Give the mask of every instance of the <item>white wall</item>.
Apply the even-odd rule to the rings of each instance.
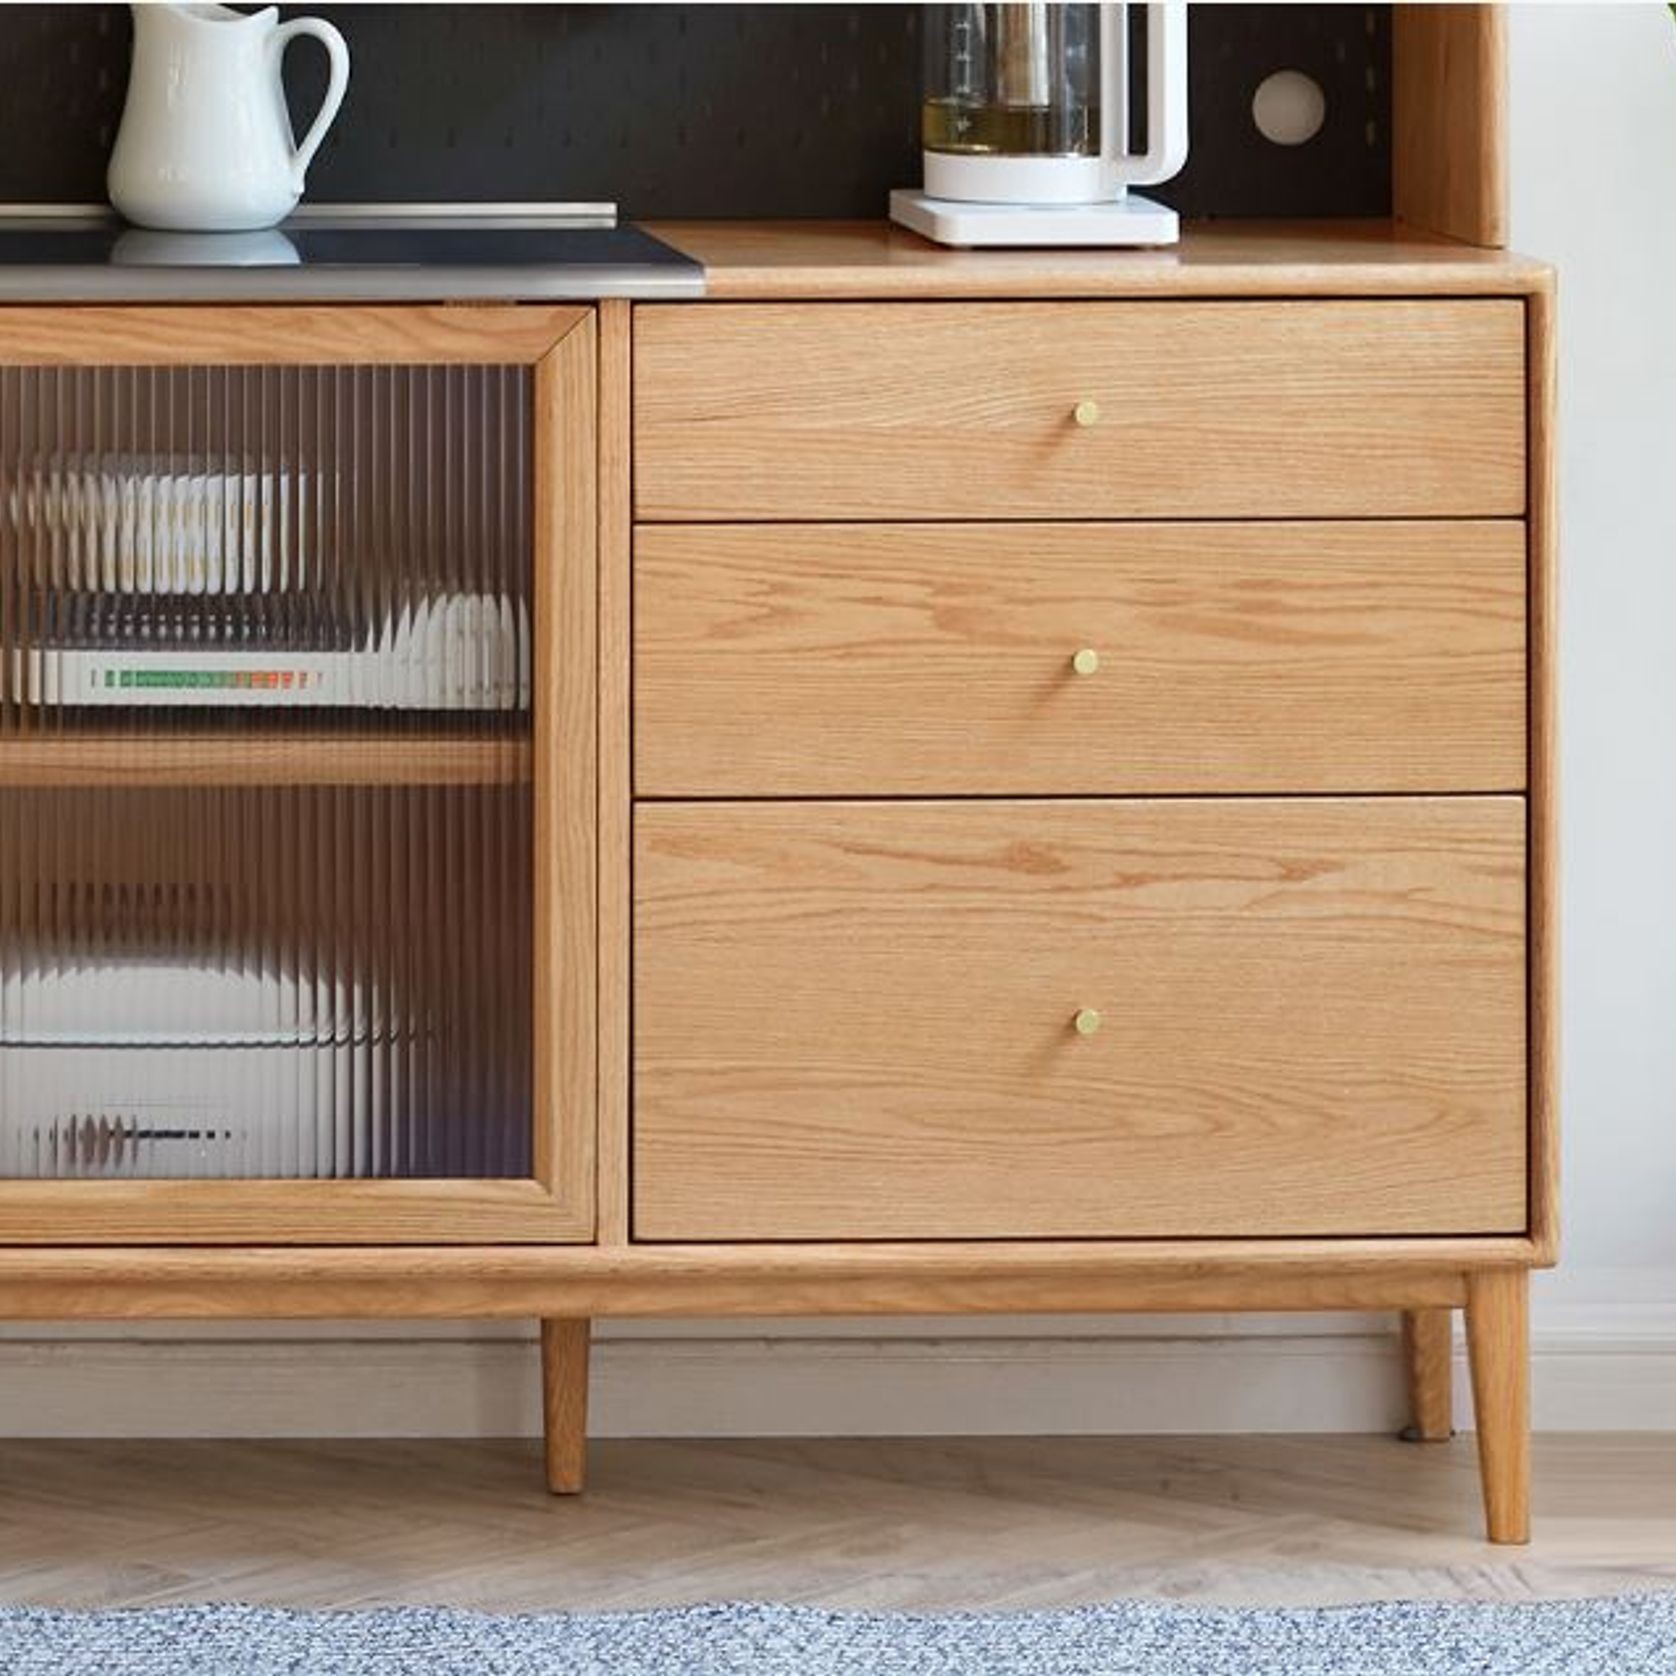
[[[1662,4],[1514,6],[1511,20],[1512,242],[1560,266],[1564,846],[1565,1250],[1560,1272],[1539,1278],[1535,1311],[1537,1424],[1602,1428],[1676,1425],[1676,27]],[[1395,1424],[1400,1407],[1388,1322],[1354,1319],[1192,1320],[1093,1321],[614,1328],[597,1359],[595,1423],[599,1432],[1370,1429]],[[518,1328],[391,1326],[376,1329],[216,1329],[182,1345],[165,1329],[137,1344],[85,1329],[56,1336],[14,1327],[0,1342],[0,1433],[528,1432],[536,1423],[533,1353]]]
[[[1625,1331],[1676,1331],[1676,24],[1663,4],[1514,5],[1511,15],[1512,238],[1516,247],[1555,261],[1560,273],[1560,335],[1564,1231],[1563,1268],[1539,1284],[1537,1326],[1617,1319]]]

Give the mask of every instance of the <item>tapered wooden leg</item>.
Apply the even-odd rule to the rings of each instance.
[[[546,1480],[549,1491],[557,1495],[580,1493],[584,1487],[585,1473],[590,1339],[590,1320],[561,1318],[540,1321]]]
[[[1443,1441],[1452,1437],[1452,1313],[1446,1306],[1405,1311],[1402,1318],[1403,1349],[1409,1397],[1409,1422],[1402,1435],[1408,1441]]]
[[[1521,1544],[1529,1541],[1529,1371],[1528,1270],[1498,1269],[1469,1274],[1466,1321],[1487,1532],[1492,1543]]]

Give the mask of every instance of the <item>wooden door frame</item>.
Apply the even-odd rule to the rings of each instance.
[[[534,553],[533,831],[534,1168],[529,1179],[0,1181],[0,1245],[428,1245],[587,1241],[594,1230],[595,1018],[596,327],[591,307],[495,304],[482,306],[0,308],[0,361],[21,365],[324,364],[499,363],[533,368]],[[110,752],[71,753],[43,768],[37,741],[8,759],[8,742],[0,739],[0,783],[107,783]],[[298,770],[294,748],[252,771],[252,779],[290,779]],[[199,783],[200,776],[186,763],[166,767],[157,783]],[[232,767],[222,762],[211,779],[231,784]],[[354,769],[348,758],[330,776],[339,782]]]

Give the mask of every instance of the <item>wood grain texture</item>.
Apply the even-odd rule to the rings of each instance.
[[[227,306],[180,305],[117,307],[0,307],[0,361],[18,365],[165,365],[196,364],[259,365],[429,363],[535,363],[572,329],[592,315],[589,309],[572,305],[337,305]]]
[[[936,1278],[902,1259],[868,1273],[762,1267],[751,1260],[761,1248],[740,1246],[741,1259],[703,1277],[689,1266],[646,1262],[619,1273],[588,1266],[542,1279],[495,1278],[412,1281],[390,1260],[357,1281],[320,1276],[273,1284],[226,1280],[190,1286],[148,1280],[138,1275],[91,1284],[11,1283],[0,1274],[0,1311],[11,1321],[129,1320],[506,1319],[563,1314],[622,1317],[907,1315],[1366,1311],[1463,1305],[1466,1285],[1460,1272],[1382,1264],[1377,1273],[1344,1273],[1329,1255],[1317,1270],[1219,1277],[1192,1274],[1193,1254],[1178,1241],[1173,1272],[1157,1273],[1131,1268],[1129,1252],[1105,1245],[1103,1265],[1060,1274],[1034,1258],[997,1271],[973,1265],[959,1278]]]
[[[1530,1416],[1529,1275],[1525,1269],[1483,1270],[1469,1275],[1466,1326],[1488,1540],[1498,1544],[1522,1544],[1529,1541]]]
[[[1522,799],[642,805],[635,820],[635,1234],[642,1239],[839,1239],[1523,1232],[1526,1217],[1524,815]],[[1080,1038],[1070,1024],[1081,1007],[1104,1015],[1098,1035]]]
[[[566,1212],[552,1232],[560,1238],[591,1239],[594,1230],[596,1065],[595,963],[596,845],[596,512],[597,466],[595,419],[597,332],[591,311],[536,367],[535,392],[535,756],[533,919],[535,929],[534,1174]]]
[[[1525,510],[1525,319],[1519,300],[1502,299],[1303,302],[645,305],[635,312],[635,498],[638,517],[652,521],[1280,517],[1518,516]],[[1099,404],[1099,423],[1079,426],[1071,412],[1086,399]]]
[[[1557,1261],[1560,1233],[1560,950],[1558,554],[1555,415],[1556,327],[1554,294],[1551,287],[1534,292],[1527,302],[1530,343],[1530,502],[1528,528],[1530,589],[1529,670],[1530,712],[1530,874],[1531,1226],[1544,1266]]]
[[[1452,1313],[1448,1308],[1404,1311],[1402,1322],[1403,1352],[1409,1397],[1410,1423],[1404,1436],[1413,1441],[1438,1442],[1453,1437],[1452,1400],[1452,1372],[1453,1338]]]
[[[1525,530],[1521,522],[1123,525],[643,526],[635,541],[635,781],[642,797],[1523,790],[1526,772]],[[1079,647],[1097,652],[1098,670],[1079,676],[1071,662]]]
[[[597,1239],[606,1246],[624,1245],[629,1239],[629,1108],[631,739],[632,438],[631,427],[631,304],[607,301],[599,309],[599,647],[597,869],[598,875],[598,1082]]]
[[[0,787],[99,786],[162,786],[509,784],[529,779],[532,752],[528,740],[403,730],[387,734],[334,737],[317,732],[289,730],[271,733],[77,733],[57,731],[0,739]]]
[[[546,1486],[553,1495],[575,1495],[585,1487],[591,1322],[586,1319],[550,1318],[540,1321],[544,1462]]]
[[[577,1207],[573,1198],[555,1196],[539,1181],[487,1179],[227,1180],[13,1180],[0,1181],[0,1247],[34,1245],[139,1245],[158,1241],[230,1245],[354,1242],[388,1246],[577,1238]],[[0,1249],[0,1278],[6,1274],[13,1254]],[[142,1281],[149,1270],[142,1262],[133,1277]]]
[[[707,295],[714,300],[998,298],[1407,296],[1509,294],[1527,290],[1546,270],[1538,263],[1497,250],[1478,249],[1410,227],[1378,220],[1285,222],[1235,221],[1188,224],[1178,245],[1154,250],[958,250],[942,247],[887,222],[665,222],[649,229],[706,265]]]
[[[1507,220],[1506,29],[1503,5],[1402,3],[1392,7],[1392,204],[1396,218],[1426,232],[1494,248],[1505,243]]]
[[[444,1246],[21,1248],[0,1252],[0,1315],[13,1319],[443,1318],[998,1313],[1369,1310],[1464,1306],[1469,1268],[1530,1262],[1531,1242],[1520,1237],[1131,1241],[936,1241],[761,1244],[640,1244],[611,1251],[594,1245],[545,1243]]]

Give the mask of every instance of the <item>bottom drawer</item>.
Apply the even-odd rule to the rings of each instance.
[[[1146,1237],[1512,1233],[1526,1226],[1525,808],[1517,797],[641,805],[635,820],[634,1234],[648,1240]]]

